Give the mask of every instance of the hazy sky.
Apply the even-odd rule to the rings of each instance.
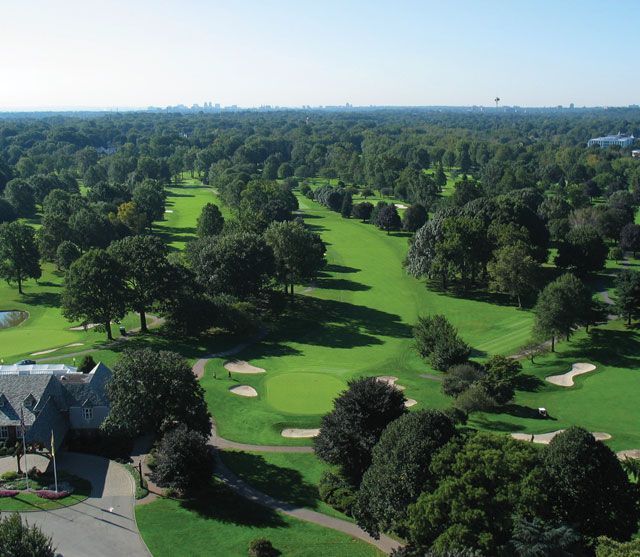
[[[640,27],[640,6],[638,0],[497,0],[381,1],[371,0],[261,1],[173,0],[0,0],[0,109],[60,107],[138,107],[215,102],[245,106],[321,104],[389,105],[490,105],[497,94],[509,105],[623,105],[640,103],[640,59],[635,45]]]

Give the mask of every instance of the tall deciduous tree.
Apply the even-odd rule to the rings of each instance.
[[[624,270],[616,276],[615,285],[615,293],[616,301],[615,306],[620,315],[626,317],[627,321],[627,325],[631,326],[631,319],[640,313],[640,274],[636,271]]]
[[[539,337],[552,338],[552,352],[555,348],[555,338],[560,335],[564,335],[568,340],[574,327],[585,321],[589,314],[593,303],[590,292],[581,280],[571,274],[565,274],[549,284],[545,288],[540,294],[534,308],[535,319],[534,326],[534,333]]]
[[[567,235],[564,242],[560,244],[555,262],[560,267],[573,269],[577,274],[581,275],[602,270],[604,266],[608,252],[607,246],[603,238],[593,226],[584,225],[572,229]]]
[[[421,204],[417,203],[408,207],[405,211],[402,218],[402,226],[405,231],[415,232],[423,226],[427,222],[428,214],[425,208]]]
[[[285,293],[290,285],[290,294],[293,295],[295,283],[315,278],[326,262],[324,255],[325,251],[325,246],[318,234],[307,229],[301,222],[295,221],[275,222],[271,224],[265,233],[265,240],[273,251],[276,265],[276,273],[280,281],[285,287]]]
[[[490,278],[490,287],[499,292],[503,292],[517,299],[518,307],[522,307],[521,297],[534,291],[539,278],[540,265],[531,255],[526,246],[518,242],[514,244],[502,247],[494,252],[493,259],[488,263],[487,267]]]
[[[407,414],[392,422],[383,432],[372,453],[372,464],[365,473],[358,494],[358,499],[354,513],[359,525],[373,535],[378,535],[380,531],[393,531],[406,537],[406,515],[408,506],[415,501],[423,490],[431,488],[429,467],[433,454],[450,440],[455,433],[455,427],[451,419],[441,412],[433,410],[424,410]]]
[[[405,413],[405,398],[401,391],[375,378],[371,377],[350,381],[348,389],[335,399],[333,411],[323,417],[319,435],[315,439],[315,448],[317,456],[329,463],[339,466],[343,475],[355,486],[359,485],[363,474],[370,465],[372,451],[386,426]]]
[[[111,405],[110,414],[101,427],[108,432],[118,433],[133,437],[140,434],[150,433],[155,435],[180,423],[201,434],[209,436],[211,427],[210,417],[204,397],[204,391],[192,371],[188,361],[175,352],[144,349],[125,351],[113,367],[113,376],[107,387],[108,394]]]
[[[112,243],[108,249],[109,254],[116,259],[122,268],[127,289],[127,306],[138,313],[140,318],[141,332],[147,332],[146,312],[156,302],[160,301],[169,291],[168,282],[171,278],[170,265],[167,259],[168,248],[160,238],[153,236],[130,236]]]
[[[17,282],[19,294],[23,294],[22,285],[24,280],[29,278],[38,279],[42,275],[39,260],[39,253],[35,239],[34,228],[18,222],[0,223],[0,274],[8,283]]]
[[[576,529],[586,536],[593,537],[605,535],[621,540],[629,540],[637,530],[639,515],[635,492],[615,453],[601,442],[596,440],[590,432],[578,427],[571,427],[554,438],[543,453],[543,465],[548,484],[552,512],[558,520],[573,524]]]
[[[215,236],[221,233],[224,226],[224,219],[218,207],[211,203],[207,203],[203,208],[197,222],[197,231],[198,237],[202,238],[208,236]]]
[[[134,188],[132,199],[139,210],[145,213],[148,226],[150,230],[154,221],[159,220],[163,217],[165,209],[165,194],[161,185],[152,181],[146,181]]]
[[[99,323],[104,325],[109,340],[113,339],[111,328],[111,320],[123,318],[126,311],[126,300],[127,294],[124,275],[124,270],[118,261],[104,250],[100,249],[94,249],[87,252],[71,265],[65,277],[65,286],[62,297],[62,313],[68,320],[81,320],[85,323]]]

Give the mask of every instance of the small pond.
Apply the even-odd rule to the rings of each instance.
[[[0,311],[0,330],[4,329],[18,325],[28,318],[28,312],[16,310],[11,310],[9,311]]]

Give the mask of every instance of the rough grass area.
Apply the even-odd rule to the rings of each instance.
[[[257,453],[238,451],[222,451],[221,457],[227,467],[247,483],[259,490],[279,500],[314,510],[335,517],[351,521],[351,518],[337,511],[319,499],[318,486],[321,476],[330,467],[318,459],[314,454],[296,453]]]
[[[195,556],[223,555],[227,557],[246,557],[249,545],[253,539],[261,537],[268,538],[284,557],[379,557],[383,554],[372,546],[335,531],[291,518],[246,500],[218,484],[200,493],[197,500],[181,501],[162,498],[143,506],[136,507],[136,520],[142,536],[154,557],[172,557],[177,554]]]

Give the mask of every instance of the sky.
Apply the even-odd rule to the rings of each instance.
[[[536,106],[618,106],[640,103],[640,60],[636,46],[640,15],[638,0],[392,0],[227,0],[0,0],[0,110],[83,108],[127,108],[211,102],[238,106],[365,105],[493,105],[493,97],[500,96],[503,105]]]

